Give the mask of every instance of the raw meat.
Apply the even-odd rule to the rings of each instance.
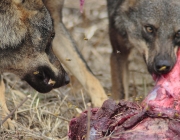
[[[88,111],[83,112],[79,117],[72,119],[70,123],[69,138],[72,140],[81,140],[85,139],[96,140],[100,139],[117,140],[180,140],[180,48],[177,54],[177,61],[173,69],[167,74],[162,75],[159,77],[155,75],[156,84],[153,89],[149,94],[144,100],[141,105],[136,103],[121,101],[117,104],[112,100],[110,99],[104,102],[104,103],[100,109],[95,108],[90,110],[89,114]],[[90,127],[88,131],[88,123],[90,124]],[[88,118],[91,120],[88,122]],[[89,135],[86,133],[89,132]]]

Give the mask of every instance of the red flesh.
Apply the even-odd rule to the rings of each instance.
[[[71,140],[81,140],[86,139],[97,140],[101,138],[111,140],[180,140],[180,78],[180,48],[177,54],[177,61],[174,67],[171,72],[156,79],[156,85],[142,103],[141,106],[135,103],[122,101],[118,104],[116,104],[111,100],[106,100],[100,109],[91,109],[90,126],[90,138],[87,138],[87,119],[88,121],[87,111],[83,112],[79,117],[72,119],[70,126],[69,136]]]
[[[153,89],[145,99],[142,103],[142,106],[147,108],[153,111],[158,112],[163,115],[164,114],[168,115],[170,117],[177,117],[180,111],[180,50],[179,48],[177,55],[177,61],[173,69],[167,74],[163,75],[155,80],[157,81],[155,86]]]

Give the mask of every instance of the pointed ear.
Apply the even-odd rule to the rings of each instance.
[[[130,8],[136,7],[135,6],[139,0],[125,0],[121,7],[122,11],[124,12],[128,12]]]

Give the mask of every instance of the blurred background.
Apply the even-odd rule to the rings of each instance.
[[[14,75],[9,73],[5,73],[4,77],[6,84],[6,95],[8,108],[12,111],[28,94],[32,96],[18,109],[13,117],[18,126],[16,131],[4,131],[4,129],[0,129],[0,139],[27,140],[52,140],[67,139],[68,127],[70,119],[78,115],[86,109],[86,105],[90,102],[90,99],[86,92],[76,79],[71,74],[71,83],[67,86],[54,90],[48,94],[39,94],[27,84]],[[105,0],[86,0],[85,3],[83,13],[80,14],[79,1],[71,0],[65,0],[65,3],[63,11],[63,21],[77,44],[78,48],[84,57],[87,63],[95,75],[100,81],[109,97],[111,94],[111,86],[110,63],[111,46],[109,41],[108,30],[108,20]],[[137,50],[133,50],[129,58],[130,80],[130,88],[131,100],[138,102],[150,91],[153,84],[152,79],[146,69],[143,59]]]

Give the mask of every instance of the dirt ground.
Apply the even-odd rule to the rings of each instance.
[[[69,120],[83,111],[86,107],[86,105],[90,100],[87,94],[78,82],[72,77],[72,82],[67,86],[54,90],[50,93],[46,94],[39,94],[28,85],[13,74],[5,73],[4,78],[6,82],[6,95],[8,107],[11,111],[22,102],[27,95],[32,95],[20,108],[19,107],[13,116],[13,119],[16,123],[17,127],[17,131],[6,131],[2,128],[0,131],[0,140],[42,140],[50,140],[69,139],[67,138]],[[108,95],[110,95],[111,91],[110,59],[111,47],[108,36],[108,22],[106,6],[106,1],[104,0],[96,1],[98,0],[86,0],[83,14],[80,13],[78,0],[66,0],[63,13],[65,26],[67,27],[78,45],[78,48],[83,55],[88,64],[95,75],[100,81]],[[152,79],[147,71],[142,58],[136,50],[133,50],[129,58],[130,80],[130,92],[133,97],[140,97],[146,95],[153,85]],[[88,40],[84,40],[84,38],[88,38]]]

